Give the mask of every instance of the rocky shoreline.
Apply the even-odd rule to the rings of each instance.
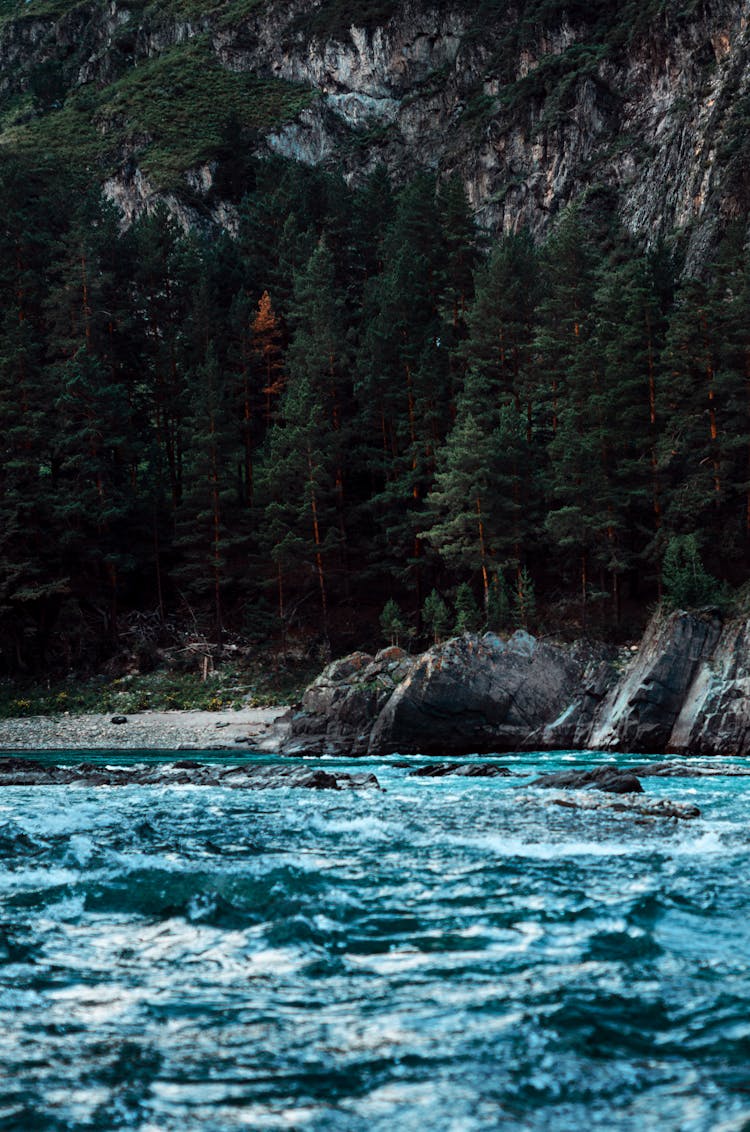
[[[372,655],[360,651],[330,664],[306,690],[301,704],[288,708],[137,713],[123,718],[103,715],[66,715],[0,720],[0,748],[9,751],[60,750],[235,750],[241,746],[293,758],[329,756],[348,758],[419,754],[454,759],[468,755],[530,750],[590,750],[713,757],[750,755],[750,621],[722,621],[714,610],[655,615],[640,644],[624,651],[590,641],[562,643],[518,631],[506,641],[493,633],[455,637],[415,657],[394,646]]]
[[[395,753],[459,757],[469,754],[525,750],[596,750],[654,754],[744,756],[750,754],[750,621],[734,620],[723,623],[715,610],[656,614],[639,644],[626,651],[583,640],[570,644],[540,639],[520,630],[507,641],[492,633],[457,637],[412,658],[396,647],[371,655],[359,652],[331,664],[306,691],[301,706],[287,717],[288,735],[278,732],[281,753],[293,757],[329,755],[378,757]]]

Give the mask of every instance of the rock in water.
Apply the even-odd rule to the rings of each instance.
[[[318,790],[379,789],[379,782],[373,774],[350,774],[340,771],[327,771],[297,764],[281,765],[249,765],[225,766],[189,760],[160,764],[138,764],[131,766],[99,766],[89,763],[82,763],[56,766],[25,759],[0,759],[0,786],[69,785],[87,786],[152,785],[192,785],[238,789],[276,789],[284,787]]]
[[[496,764],[483,763],[479,764],[441,763],[420,767],[411,771],[408,777],[416,777],[439,778],[450,776],[477,778],[485,778],[508,777],[512,775],[510,769]]]
[[[530,784],[539,787],[577,790],[591,788],[615,794],[643,793],[643,788],[639,780],[631,771],[622,770],[612,763],[589,770],[574,770],[559,772],[541,776]]]

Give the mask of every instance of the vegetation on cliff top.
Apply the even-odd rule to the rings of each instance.
[[[8,114],[0,143],[20,151],[50,156],[71,168],[84,169],[94,176],[113,171],[122,161],[127,148],[157,190],[175,186],[185,171],[213,157],[228,140],[231,129],[238,134],[265,131],[295,116],[314,97],[311,91],[293,84],[229,70],[221,65],[204,37],[177,46],[126,71],[121,78],[100,90],[91,84],[71,91],[60,105],[51,105],[42,115],[8,125]]]

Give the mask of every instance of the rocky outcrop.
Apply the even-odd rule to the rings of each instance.
[[[369,744],[370,753],[388,750],[404,753],[445,754],[517,749],[526,746],[531,735],[544,723],[558,716],[579,689],[582,667],[570,650],[555,644],[539,641],[524,632],[517,632],[507,643],[491,633],[481,637],[468,634],[435,647],[422,656],[388,701],[374,725]]]
[[[699,755],[750,755],[750,623],[741,620],[722,624],[716,612],[656,614],[638,647],[619,651],[583,643],[568,645],[539,640],[519,631],[507,642],[492,634],[455,638],[412,660],[398,650],[385,650],[374,658],[362,653],[331,665],[306,692],[301,710],[294,714],[282,752],[297,755],[342,754],[379,756],[395,753],[453,756],[496,751],[543,749],[590,749]],[[658,764],[662,775],[678,776],[681,764]],[[658,773],[643,767],[642,774]]]
[[[512,773],[509,768],[490,763],[432,763],[410,771],[409,777],[428,778],[460,777],[485,778],[510,777]]]
[[[411,671],[414,661],[401,649],[394,647],[380,651],[375,657],[360,651],[329,665],[305,692],[300,711],[293,714],[290,723],[290,733],[283,742],[282,753],[286,755],[364,755],[368,749],[371,731],[376,719],[395,690]]]
[[[571,797],[556,796],[549,799],[550,804],[562,808],[587,812],[602,812],[616,814],[626,819],[634,819],[639,822],[657,819],[682,820],[693,820],[701,817],[701,810],[696,805],[663,798],[646,798],[642,795],[623,795],[617,798],[606,795],[577,794]],[[529,803],[533,799],[527,798],[523,800]]]
[[[697,755],[750,755],[750,623],[742,621],[726,625],[713,649],[702,656],[671,733],[666,749],[675,752],[687,751]]]
[[[581,646],[566,646],[538,640],[519,630],[507,643],[492,633],[481,637],[469,634],[451,640],[412,660],[399,649],[386,649],[373,658],[360,652],[331,665],[306,691],[300,711],[292,715],[290,732],[281,749],[285,755],[378,755],[395,752],[449,755],[534,747],[537,734],[575,699],[592,661],[599,663],[603,651]]]
[[[567,789],[577,790],[582,789],[594,789],[610,793],[620,794],[643,793],[643,788],[637,776],[631,771],[622,769],[613,764],[608,764],[589,770],[571,770],[544,775],[534,780],[531,785],[544,788]]]
[[[721,624],[717,617],[676,612],[665,618],[657,617],[653,619],[634,658],[602,702],[584,745],[591,748],[651,753],[673,749],[672,735],[699,670],[712,654],[721,634]]]

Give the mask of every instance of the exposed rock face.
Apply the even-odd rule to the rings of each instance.
[[[321,38],[309,29],[322,0],[277,0],[253,7],[219,5],[200,13],[167,4],[84,3],[77,6],[23,11],[0,27],[0,92],[23,93],[34,68],[50,60],[60,61],[68,86],[111,83],[129,67],[203,35],[227,68],[302,83],[319,94],[295,119],[271,128],[257,142],[258,153],[276,152],[310,164],[332,163],[354,182],[382,163],[400,180],[420,167],[460,176],[481,224],[494,231],[543,230],[560,207],[593,185],[612,191],[624,222],[648,242],[681,229],[689,233],[687,269],[698,269],[723,222],[747,212],[750,190],[739,146],[750,88],[750,33],[744,0],[710,0],[686,13],[671,4],[662,15],[624,29],[612,13],[607,31],[595,31],[602,8],[589,15],[584,5],[526,22],[523,40],[517,34],[521,14],[515,6],[484,8],[475,0],[457,6],[423,0],[401,0],[379,26],[341,28]],[[129,218],[154,206],[158,198],[133,159],[133,146],[105,188]],[[186,172],[186,188],[204,197],[215,222],[233,225],[237,215],[211,193],[210,165]],[[184,224],[200,218],[186,196],[168,195],[167,205]]]
[[[632,663],[602,702],[586,741],[586,746],[597,749],[616,749],[637,752],[657,752],[673,749],[672,733],[702,661],[711,656],[721,633],[721,624],[716,617],[675,613],[664,619],[654,618]]]
[[[435,647],[422,656],[380,713],[370,737],[370,753],[387,751],[446,754],[525,748],[534,732],[568,705],[579,688],[583,668],[570,649],[537,640],[525,632],[517,632],[507,643],[491,633],[481,638],[469,634]]]
[[[694,678],[683,702],[668,742],[667,750],[675,752],[687,751],[699,755],[750,754],[750,623],[732,622],[725,626],[714,648],[702,656]]]
[[[357,653],[329,665],[305,692],[301,711],[292,716],[291,733],[282,745],[282,753],[287,755],[304,754],[362,755],[366,753],[374,721],[400,682],[406,678],[414,663],[400,648],[387,648],[373,657],[365,653]]]
[[[378,756],[399,752],[459,756],[467,753],[532,749],[591,749],[700,755],[750,755],[750,623],[734,621],[723,627],[717,615],[710,612],[656,615],[637,650],[615,664],[613,650],[579,643],[569,646],[537,640],[519,631],[507,643],[492,634],[456,638],[412,660],[397,650],[385,650],[374,659],[362,653],[331,665],[306,692],[302,710],[292,718],[291,735],[281,750],[289,754],[368,754]],[[680,764],[660,764],[660,768],[639,768],[643,774],[679,775]]]
[[[348,36],[324,43],[291,38],[284,53],[260,31],[256,55],[278,76],[308,83],[323,92],[302,134],[294,125],[269,138],[271,147],[315,164],[334,152],[355,178],[382,161],[398,174],[418,163],[460,173],[482,225],[509,233],[525,225],[538,232],[559,207],[593,184],[610,186],[620,199],[623,218],[633,231],[655,235],[696,224],[688,257],[695,267],[710,241],[717,218],[742,212],[741,185],[715,161],[728,133],[736,127],[735,102],[750,89],[747,12],[743,3],[714,0],[689,21],[656,21],[631,37],[627,50],[603,54],[599,62],[573,69],[564,99],[554,78],[535,83],[535,71],[551,75],[560,59],[559,74],[565,76],[568,53],[592,48],[586,17],[563,15],[556,26],[537,26],[536,38],[519,50],[510,75],[498,73],[496,60],[518,15],[511,7],[504,16],[485,20],[478,35],[473,5],[451,7],[406,1],[386,25],[371,32],[352,27]],[[354,157],[341,150],[334,119],[371,136]],[[509,93],[509,80],[527,84]]]

